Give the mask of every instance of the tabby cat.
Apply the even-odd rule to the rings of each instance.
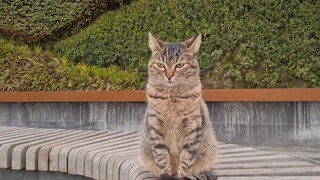
[[[143,163],[154,173],[162,179],[217,179],[212,170],[217,152],[217,146],[208,111],[207,107],[201,96],[201,84],[199,76],[199,67],[196,55],[199,49],[201,41],[201,33],[181,43],[170,43],[164,42],[151,33],[149,33],[149,46],[152,52],[152,55],[148,65],[148,71],[149,77],[146,90],[147,94],[148,104],[144,121],[144,127],[140,144],[140,156]]]

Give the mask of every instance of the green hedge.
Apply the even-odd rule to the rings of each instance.
[[[33,42],[53,40],[56,38],[61,36],[64,31],[77,32],[81,26],[82,27],[106,9],[118,6],[124,2],[128,2],[128,0],[76,0],[78,1],[70,0],[49,0],[45,1],[41,0],[13,0],[15,1],[7,0],[0,1],[0,33],[14,37],[27,42]]]
[[[48,52],[43,51],[40,47],[30,48],[27,46],[18,46],[5,40],[0,38],[0,91],[42,91],[49,90],[53,91],[60,90],[103,90],[126,89],[138,89],[143,86],[137,74],[126,70],[122,70],[115,66],[111,66],[107,68],[91,67],[82,64],[74,65],[70,63],[65,59],[61,58],[56,58],[55,56]]]
[[[213,0],[166,0],[162,1],[156,0],[138,0],[130,5],[111,12],[107,12],[89,27],[75,36],[66,39],[55,46],[55,51],[61,55],[66,57],[74,62],[85,62],[93,65],[104,66],[115,65],[125,68],[139,71],[142,77],[146,77],[146,64],[149,58],[150,54],[147,44],[147,32],[154,32],[164,40],[169,41],[180,41],[190,37],[200,31],[203,35],[203,42],[199,57],[204,84],[206,88],[226,87],[230,88],[287,87],[320,87],[320,25],[319,21],[320,13],[320,1],[307,0],[303,1],[296,0],[290,1],[252,1],[242,0],[238,1],[228,0],[223,1]]]

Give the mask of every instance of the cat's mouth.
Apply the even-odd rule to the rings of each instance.
[[[169,87],[172,87],[177,85],[177,83],[175,81],[171,80],[167,80],[165,84]]]

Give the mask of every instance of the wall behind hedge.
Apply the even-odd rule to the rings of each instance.
[[[55,46],[55,51],[60,54],[75,62],[85,62],[92,65],[107,66],[114,64],[124,68],[138,71],[142,77],[146,77],[146,64],[150,55],[147,45],[147,32],[154,32],[164,40],[169,41],[182,41],[200,31],[203,35],[203,42],[199,58],[204,83],[206,88],[225,87],[249,88],[266,87],[320,87],[320,24],[319,20],[320,14],[320,1],[309,0],[301,1],[297,0],[289,1],[252,1],[244,0],[236,1],[228,0],[224,1],[212,0],[166,0],[162,1],[154,0],[137,0],[129,6],[124,7],[116,11],[107,12],[89,27],[75,36],[66,39]]]

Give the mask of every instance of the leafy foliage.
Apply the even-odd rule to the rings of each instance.
[[[111,66],[107,68],[100,68],[95,66],[91,67],[82,64],[74,65],[70,63],[65,59],[61,58],[57,58],[50,53],[44,51],[39,47],[30,48],[26,45],[22,46],[18,46],[12,43],[7,42],[6,40],[0,39],[0,91],[27,91],[54,90],[101,90],[124,89],[135,89],[143,87],[141,81],[136,73],[125,70],[121,70],[116,66]]]
[[[260,1],[242,0],[238,1],[228,0],[223,1],[213,0],[166,0],[162,1],[154,0],[138,0],[129,5],[114,11],[107,12],[89,27],[75,36],[66,39],[55,46],[55,51],[76,63],[83,62],[93,65],[103,66],[116,65],[123,68],[139,71],[141,77],[146,77],[146,65],[150,54],[147,44],[147,32],[154,32],[162,39],[168,41],[181,41],[190,37],[197,32],[201,32],[203,36],[203,42],[199,57],[203,80],[206,88],[226,87],[233,88],[310,87],[320,87],[320,24],[319,20],[320,14],[320,1],[308,0],[303,1],[295,0],[289,2],[277,0],[273,1]]]
[[[62,31],[66,29],[77,32],[81,26],[82,27],[108,8],[111,8],[116,6],[120,6],[120,4],[128,2],[128,0],[76,0],[78,1],[70,0],[49,0],[45,1],[41,0],[35,0],[31,1],[27,0],[17,0],[13,1],[9,0],[4,0],[0,2],[0,33],[16,37],[24,41],[31,42],[46,41],[60,36]]]

